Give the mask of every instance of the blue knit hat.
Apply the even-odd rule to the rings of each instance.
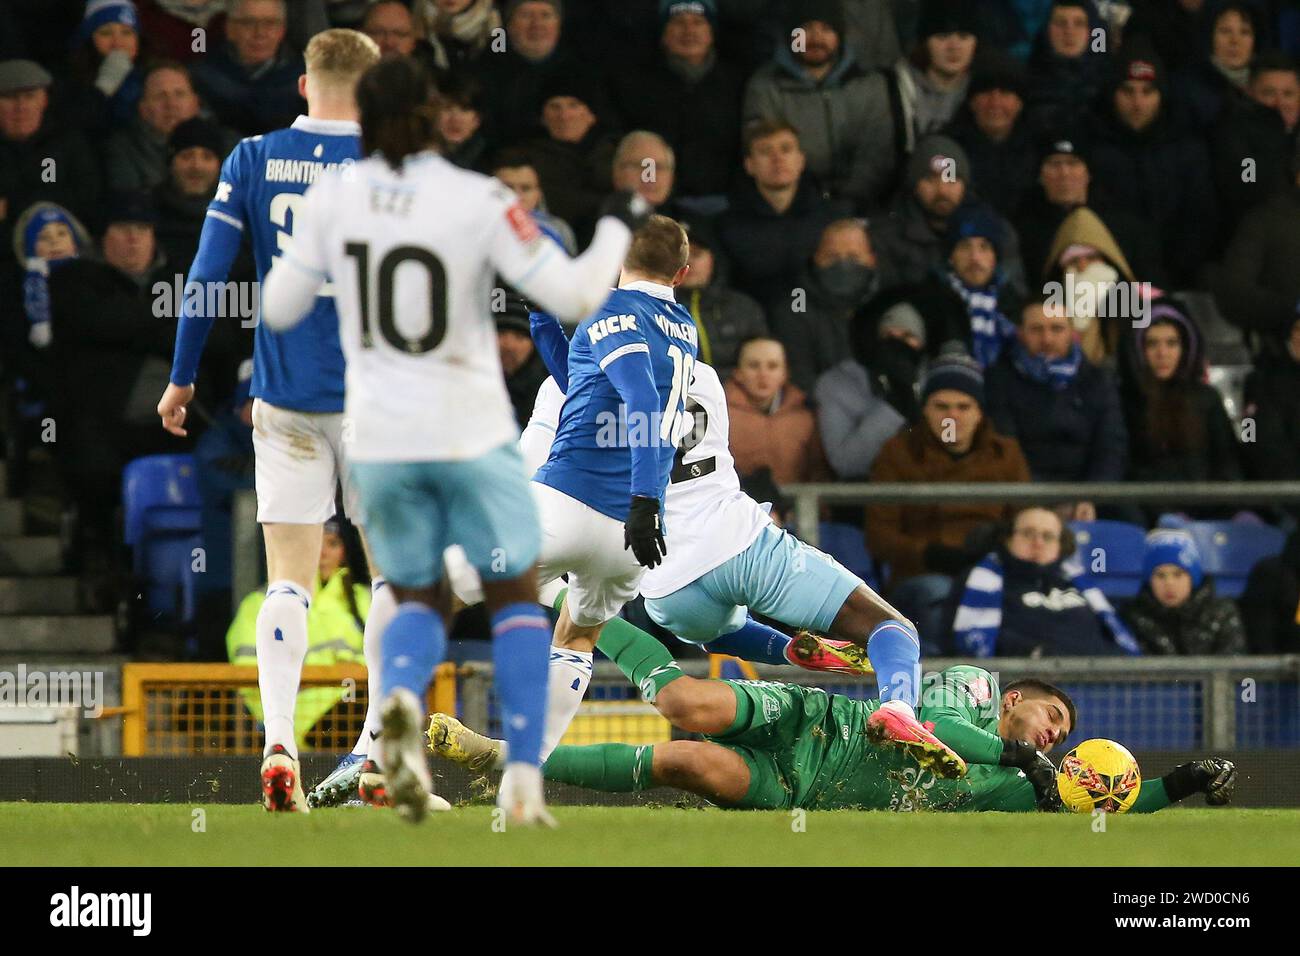
[[[982,408],[985,404],[985,392],[983,371],[975,360],[965,355],[954,355],[937,360],[929,369],[922,380],[921,397],[922,404],[936,391],[948,389],[963,393],[974,399]]]
[[[122,23],[139,34],[139,22],[135,4],[129,0],[90,0],[87,4],[79,30],[79,38],[83,41],[90,38],[99,28],[111,23]]]
[[[69,214],[60,207],[56,207],[52,205],[36,213],[27,224],[23,231],[23,249],[26,258],[30,259],[36,256],[35,247],[41,231],[46,225],[55,222],[60,222],[67,226],[72,235],[74,246],[80,254],[80,250],[77,231]]]
[[[1157,567],[1166,564],[1172,564],[1182,568],[1190,575],[1194,589],[1199,588],[1204,579],[1200,553],[1194,540],[1186,531],[1175,529],[1157,529],[1147,535],[1145,552],[1142,569],[1143,579],[1149,582]]]
[[[946,237],[949,256],[959,242],[964,239],[979,237],[986,239],[993,247],[1000,260],[1002,255],[1003,233],[1002,223],[994,210],[983,203],[973,202],[964,204],[952,215]]]

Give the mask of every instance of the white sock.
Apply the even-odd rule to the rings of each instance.
[[[540,756],[543,763],[559,743],[577,713],[592,675],[594,655],[590,652],[576,651],[552,645],[549,665],[547,707],[543,742]]]
[[[880,709],[884,709],[888,708],[905,716],[915,719],[915,713],[913,709],[907,702],[900,700],[890,700],[881,702]]]
[[[364,630],[364,657],[368,673],[367,685],[368,705],[362,730],[351,752],[355,755],[367,756],[371,749],[371,744],[378,739],[382,723],[380,712],[381,698],[380,681],[382,661],[381,641],[384,631],[397,612],[397,604],[391,588],[382,577],[373,577],[371,586],[372,599]]]
[[[258,613],[255,629],[259,687],[264,718],[265,734],[264,757],[276,743],[283,745],[294,759],[298,757],[294,729],[294,714],[302,668],[308,645],[307,622],[311,594],[292,581],[282,580],[269,583],[267,595]]]

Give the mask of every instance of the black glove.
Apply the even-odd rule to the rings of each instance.
[[[1221,758],[1209,758],[1178,766],[1163,778],[1166,793],[1171,801],[1177,802],[1194,793],[1205,793],[1207,805],[1220,806],[1229,804],[1237,779],[1235,766],[1231,761]]]
[[[598,213],[603,216],[611,216],[623,222],[633,233],[647,222],[655,210],[640,194],[633,191],[620,191],[612,194],[604,200]]]
[[[922,558],[927,571],[954,575],[963,570],[971,564],[971,556],[962,548],[948,546],[939,542],[933,542],[925,546]]]
[[[637,496],[633,496],[625,526],[625,550],[630,548],[641,566],[652,569],[662,562],[662,557],[667,551],[660,520],[660,503],[658,499]]]
[[[1057,781],[1057,770],[1049,759],[1028,742],[1008,740],[1003,738],[1004,749],[999,761],[1000,766],[1016,767],[1021,770],[1034,788],[1037,808],[1045,812],[1059,812],[1062,808]]]

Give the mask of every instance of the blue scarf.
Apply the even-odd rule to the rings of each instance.
[[[953,625],[954,644],[959,654],[979,658],[990,657],[995,654],[1002,616],[1003,569],[998,553],[991,552],[969,572]],[[1086,582],[1082,565],[1075,556],[1062,564],[1062,572],[1084,598],[1094,613],[1098,616],[1118,647],[1133,655],[1141,654],[1140,647],[1100,590]]]
[[[970,288],[952,271],[948,270],[946,274],[951,287],[963,301],[970,319],[971,339],[971,354],[982,368],[987,368],[995,362],[1003,347],[1016,337],[1015,325],[998,309],[997,285],[996,280],[983,288]]]
[[[1070,387],[1083,364],[1083,355],[1078,342],[1073,343],[1069,352],[1065,358],[1054,360],[1029,354],[1021,342],[1017,341],[1012,353],[1014,366],[1023,375],[1033,381],[1043,384],[1048,384],[1053,390],[1060,391]]]

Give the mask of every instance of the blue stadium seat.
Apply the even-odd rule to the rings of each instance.
[[[150,612],[170,621],[185,623],[193,620],[195,611],[193,550],[202,546],[201,527],[201,505],[194,459],[192,455],[157,455],[137,459],[127,464],[123,474],[124,537],[133,552],[133,571],[146,582],[146,604]]]
[[[1070,526],[1076,538],[1077,555],[1083,566],[1086,580],[1099,588],[1109,600],[1133,598],[1140,589],[1142,582],[1141,573],[1145,544],[1145,530],[1135,524],[1109,520],[1099,520],[1090,522],[1072,521]]]
[[[1204,572],[1214,578],[1216,593],[1222,596],[1236,599],[1244,591],[1250,571],[1260,560],[1278,555],[1282,550],[1287,536],[1284,532],[1270,525],[1227,521],[1190,521],[1181,526],[1192,535],[1200,552]]]
[[[862,528],[851,524],[832,522],[820,522],[819,527],[819,549],[829,554],[874,589],[878,587],[874,561],[867,549]]]

